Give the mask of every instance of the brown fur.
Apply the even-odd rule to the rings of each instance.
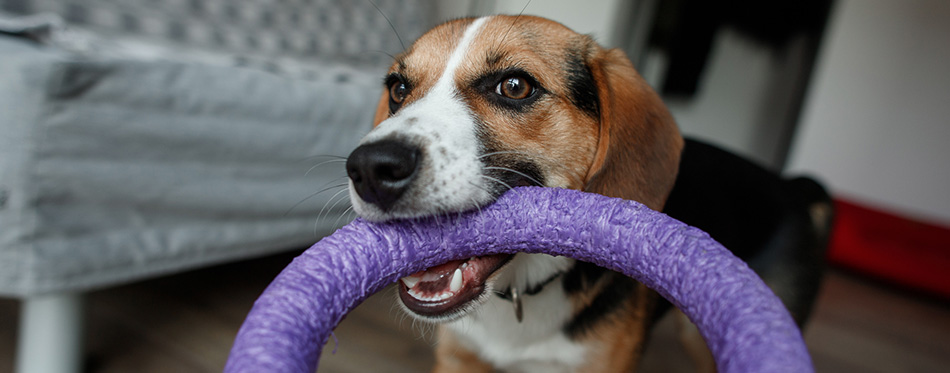
[[[636,295],[628,300],[623,312],[609,322],[604,322],[592,333],[595,337],[590,337],[592,343],[597,346],[583,369],[586,372],[630,372],[634,371],[641,357],[648,331],[647,326],[652,315],[650,311],[657,299],[654,292],[642,284],[637,284]]]
[[[594,77],[599,86],[601,101],[601,123],[597,155],[588,175],[589,180],[584,190],[609,196],[639,201],[656,210],[661,210],[675,181],[683,141],[672,117],[659,97],[639,75],[621,50],[601,50],[591,62]]]

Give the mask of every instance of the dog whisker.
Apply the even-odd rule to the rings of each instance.
[[[353,211],[353,207],[352,204],[346,209],[345,209],[335,221],[333,225],[331,225],[331,227],[335,227],[335,229],[339,229],[344,225],[340,225],[341,219],[342,219]]]
[[[333,230],[338,229],[337,225],[340,219],[352,209],[352,205],[350,205],[336,220],[333,225],[329,225]],[[327,213],[328,215],[330,210],[336,209],[338,205],[342,202],[346,201],[348,202],[348,196],[344,196],[336,201],[330,208]],[[317,237],[317,231],[320,221],[324,220],[329,219],[329,216],[325,216],[325,217],[317,219],[314,228],[314,236]]]
[[[348,182],[345,181],[341,183],[341,180],[347,180],[348,176],[343,175],[345,176],[340,176],[330,180],[324,183],[317,188],[321,192],[326,190],[325,188],[331,187],[329,188],[335,187],[339,185],[348,185]],[[332,186],[329,185],[333,183],[339,183],[341,184],[335,184]]]
[[[390,315],[396,320],[399,327],[401,328],[405,326],[406,319],[410,318],[410,314],[398,306],[401,302],[399,295],[399,286],[398,282],[401,280],[397,280],[397,283],[390,294],[392,299],[390,307]]]
[[[531,2],[531,0],[528,0],[522,9],[512,22],[509,27],[498,42],[491,50],[495,51],[499,49],[508,40],[507,37],[510,32],[514,27],[520,19]]]
[[[403,50],[406,50],[406,47],[402,39],[390,18],[380,9],[374,1],[368,0],[373,7],[380,13],[388,23],[393,31],[399,42]]]
[[[322,154],[320,155],[316,155],[303,158],[296,161],[297,162],[302,162],[309,161],[315,159],[320,158],[341,159],[346,161],[347,157],[335,155],[326,154]]]
[[[492,195],[492,191],[486,187],[475,183],[468,180],[468,184],[487,193],[487,194]],[[474,197],[469,197],[474,201],[475,201]],[[476,205],[480,205],[477,202]]]
[[[496,151],[481,155],[477,157],[479,160],[492,156],[504,154],[531,155],[528,153],[523,151],[511,150],[507,150],[505,151]]]
[[[369,52],[376,53],[380,53],[390,57],[392,60],[396,60],[397,59],[396,56],[383,50],[374,49],[372,50],[366,50],[362,52],[365,53],[371,53]]]
[[[468,184],[472,185],[472,186],[485,192],[489,195],[493,195],[492,191],[485,187],[469,181]],[[481,205],[483,205],[483,203],[479,203],[474,197],[470,197],[470,199],[479,212],[480,214],[481,210]],[[461,217],[462,211],[458,211],[458,216]]]
[[[347,184],[340,184],[327,187],[323,187],[328,184],[336,181],[342,178],[342,177],[330,181],[321,186],[323,189],[318,190],[318,191],[311,194],[300,201],[296,203],[289,209],[285,212],[283,216],[285,217],[290,214],[293,210],[303,203],[312,198],[313,198],[322,193],[337,188],[343,188],[349,185]]]
[[[480,214],[481,214],[481,209],[480,204],[473,198],[475,197],[470,197],[470,199]],[[460,210],[458,213],[458,217],[461,218],[462,213]]]
[[[340,204],[341,203],[345,202],[348,204],[350,203],[348,194],[346,194],[337,199],[324,214],[324,219],[329,219],[329,215],[331,211],[336,210]]]
[[[505,167],[497,166],[489,166],[484,168],[486,169],[499,170],[514,173],[523,177],[524,177],[538,186],[544,186],[541,182],[534,178],[520,171]]]
[[[496,182],[500,184],[505,187],[506,187],[505,191],[508,191],[514,189],[512,186],[497,178],[492,177],[487,175],[480,175],[480,177]]]
[[[346,188],[342,188],[335,193],[329,198],[321,209],[317,216],[321,219],[325,217],[324,214],[330,212],[327,209],[331,202],[342,193],[349,190]],[[339,202],[338,201],[332,205],[334,209]],[[342,185],[345,186],[347,185]]]
[[[344,196],[338,199],[327,209],[327,205],[328,205],[332,202],[334,198],[338,196],[340,192],[338,192],[329,199],[325,205],[324,209],[322,209],[320,214],[318,214],[314,228],[314,236],[317,236],[317,230],[319,222],[329,219],[329,215],[330,211],[335,210],[340,203],[349,200],[348,195],[344,195]],[[352,207],[352,205],[349,206]]]
[[[437,336],[437,329],[435,324],[428,322],[423,322],[423,330],[424,328],[423,338],[427,340],[435,340]]]
[[[343,159],[333,159],[321,162],[311,167],[304,175],[304,176],[308,176],[310,172],[311,172],[315,169],[321,166],[332,163],[344,163],[346,162],[346,158],[341,158]]]
[[[440,210],[437,214],[433,215],[433,217],[439,225],[441,225],[447,221],[450,221],[450,218],[449,213],[452,211],[446,210]]]

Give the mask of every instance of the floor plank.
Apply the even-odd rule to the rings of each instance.
[[[895,289],[838,273],[832,273],[824,284],[815,312],[814,320],[805,332],[806,342],[810,347],[817,367],[825,367],[850,371],[875,372],[937,372],[950,370],[950,306],[944,303],[899,292]]]
[[[274,276],[292,259],[293,255],[278,256],[225,265],[91,293],[87,299],[86,372],[220,372],[236,332],[254,300]],[[942,372],[950,368],[950,305],[841,272],[831,272],[826,279],[812,321],[804,334],[818,372],[860,371],[865,372]],[[432,363],[432,329],[407,318],[394,304],[395,296],[390,288],[364,302],[337,329],[324,351],[320,372],[425,372]],[[655,331],[642,368],[649,372],[690,372],[692,366],[674,337],[672,322],[664,319]],[[19,302],[0,298],[0,372],[12,372]]]

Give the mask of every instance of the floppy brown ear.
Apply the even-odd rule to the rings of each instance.
[[[390,117],[389,100],[389,94],[388,90],[384,89],[379,101],[378,102],[373,122],[373,126],[374,128],[379,125],[382,121]]]
[[[624,53],[617,49],[597,51],[588,64],[597,87],[600,106],[600,130],[598,146],[594,162],[587,176],[585,190],[609,196],[638,201],[655,210],[661,210],[676,179],[683,140],[673,118],[657,94],[640,76]]]

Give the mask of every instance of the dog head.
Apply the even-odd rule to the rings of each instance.
[[[622,51],[603,49],[591,39],[550,20],[527,16],[495,16],[455,20],[441,25],[420,37],[406,52],[398,56],[388,72],[375,117],[375,127],[346,161],[354,210],[368,220],[383,220],[455,213],[487,205],[512,187],[531,185],[577,189],[641,202],[654,209],[661,209],[675,179],[682,141],[673,119],[654,91],[642,80]],[[496,255],[448,263],[405,278],[399,288],[404,305],[416,316],[444,321],[462,315],[490,292],[492,283],[503,277],[510,282],[535,282],[570,265],[570,260],[546,256],[512,261],[507,255]],[[495,273],[508,271],[517,261],[535,261],[520,278]]]

